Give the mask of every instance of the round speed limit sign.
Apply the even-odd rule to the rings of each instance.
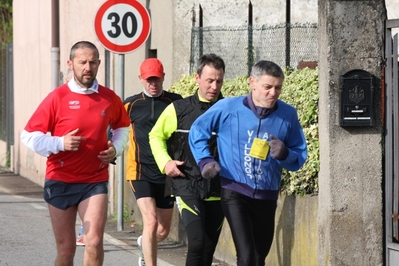
[[[94,24],[97,37],[101,44],[107,49],[113,52],[123,54],[132,52],[144,44],[150,34],[151,24],[150,17],[146,9],[139,1],[127,0],[107,0],[99,9],[96,15]]]

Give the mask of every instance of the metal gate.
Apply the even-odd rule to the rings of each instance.
[[[399,95],[398,86],[399,82],[398,77],[398,41],[399,19],[387,20],[386,25],[386,45],[385,49],[386,59],[385,77],[386,91],[386,112],[385,121],[386,125],[385,140],[385,209],[386,259],[386,265],[390,266],[399,265],[399,225],[398,221],[399,217]]]

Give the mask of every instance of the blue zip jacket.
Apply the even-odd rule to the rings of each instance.
[[[238,192],[252,198],[267,200],[277,200],[280,187],[282,169],[284,168],[290,171],[298,171],[307,159],[307,145],[295,108],[280,100],[277,101],[274,109],[262,114],[257,112],[249,95],[225,99],[218,102],[196,120],[191,127],[189,135],[189,142],[192,153],[201,170],[206,163],[214,160],[208,149],[208,140],[214,132],[217,137],[217,144],[219,156],[220,172],[222,187]],[[264,160],[251,156],[250,151],[255,138],[270,141],[270,135],[274,135],[283,142],[288,150],[288,156],[283,160],[272,159],[269,153]]]

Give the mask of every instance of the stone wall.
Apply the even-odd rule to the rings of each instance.
[[[298,196],[280,196],[276,213],[275,232],[274,240],[269,254],[266,260],[266,265],[297,266],[313,266],[317,265],[317,248],[318,244],[317,227],[318,203],[318,196],[307,196],[302,197]],[[236,265],[236,256],[234,244],[231,235],[230,229],[226,220],[223,228],[215,254],[216,258],[232,265]]]
[[[381,0],[359,1],[347,1],[319,0],[319,127],[320,152],[319,195],[318,228],[319,243],[318,252],[318,265],[339,265],[362,266],[367,265],[374,266],[383,264],[384,231],[383,216],[383,166],[382,161],[383,149],[382,145],[383,137],[381,111],[381,92],[380,83],[384,46],[384,20],[386,16],[385,4]],[[376,87],[374,91],[374,111],[375,125],[366,127],[343,127],[339,126],[340,90],[340,76],[353,69],[363,69],[376,77]]]

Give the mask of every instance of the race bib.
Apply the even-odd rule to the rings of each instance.
[[[265,160],[267,156],[269,149],[269,144],[267,140],[263,139],[255,138],[252,144],[249,155],[253,157],[258,159]]]

